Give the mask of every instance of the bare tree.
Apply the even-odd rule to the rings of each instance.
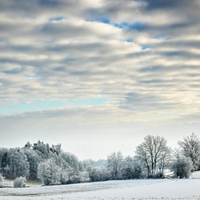
[[[193,133],[191,135],[186,137],[186,138],[183,139],[183,141],[179,141],[178,143],[181,149],[184,156],[191,159],[193,166],[193,170],[198,170],[200,167],[200,141],[198,137]]]
[[[116,152],[118,153],[112,153],[112,154],[108,156],[107,161],[107,166],[108,170],[111,174],[111,178],[113,179],[117,179],[121,178],[120,170],[122,161],[123,161],[123,156],[121,152]]]
[[[170,149],[167,145],[167,141],[162,137],[158,136],[153,136],[149,135],[144,138],[144,142],[137,147],[136,151],[136,155],[138,159],[139,159],[143,166],[145,171],[146,171],[148,177],[154,176],[154,175],[158,173],[162,173],[163,174],[165,168],[168,163],[170,158],[170,154],[171,150]]]
[[[172,155],[174,158],[175,159],[176,159],[182,156],[182,152],[180,148],[176,148],[172,150]]]

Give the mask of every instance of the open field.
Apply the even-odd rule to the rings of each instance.
[[[199,188],[200,184],[200,179],[173,179],[169,180],[164,179],[160,180],[140,180],[118,181],[112,181],[91,183],[75,184],[71,185],[53,186],[34,186],[27,188],[15,189],[17,188],[6,188],[0,189],[0,199],[3,200],[34,200],[32,199],[41,200],[126,200],[161,199],[184,199],[195,200],[200,199],[200,192]]]

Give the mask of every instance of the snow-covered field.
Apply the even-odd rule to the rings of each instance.
[[[172,179],[170,180],[164,179],[160,180],[141,180],[119,181],[111,181],[91,183],[75,184],[71,185],[53,186],[34,186],[27,188],[15,189],[17,188],[4,188],[0,189],[0,200],[130,200],[134,200],[161,199],[186,199],[191,200],[198,199],[200,200],[200,179]]]

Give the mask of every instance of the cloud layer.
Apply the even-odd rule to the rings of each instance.
[[[141,0],[96,0],[92,2],[88,0],[34,0],[30,1],[24,0],[7,0],[0,3],[0,107],[8,107],[13,104],[35,105],[39,102],[61,102],[65,106],[46,109],[37,109],[33,112],[8,113],[0,109],[1,121],[18,120],[24,121],[24,117],[33,120],[41,118],[50,122],[54,119],[55,123],[59,124],[58,118],[70,123],[85,124],[114,123],[149,122],[158,123],[171,120],[195,122],[199,115],[200,99],[199,89],[200,85],[200,49],[200,37],[199,14],[200,4],[199,0],[153,0],[149,1]],[[65,102],[81,101],[86,99],[107,99],[102,103],[97,105],[89,104],[69,105]]]

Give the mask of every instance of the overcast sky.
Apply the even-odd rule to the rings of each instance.
[[[32,144],[40,139],[46,143],[54,144],[61,143],[63,150],[74,153],[81,159],[90,158],[94,159],[105,158],[114,151],[121,151],[125,155],[134,155],[135,147],[141,143],[146,135],[159,135],[167,138],[169,146],[175,146],[177,142],[193,132],[199,136],[200,130],[200,0],[194,0],[39,0],[0,0],[0,147],[21,147],[28,141]]]

